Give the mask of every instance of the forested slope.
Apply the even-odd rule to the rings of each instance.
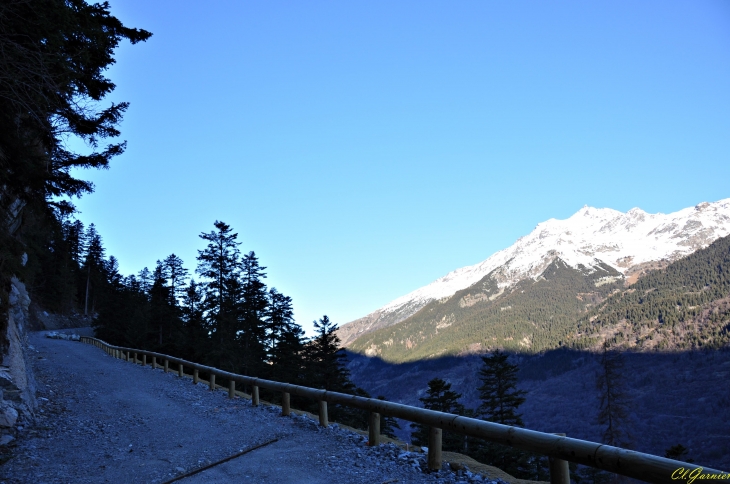
[[[598,346],[608,339],[610,344],[641,349],[678,349],[721,346],[730,343],[728,324],[730,313],[730,238],[726,237],[662,269],[652,271],[627,288],[623,276],[605,264],[593,272],[573,269],[558,258],[536,280],[526,279],[507,289],[499,289],[491,274],[478,283],[444,300],[432,302],[411,317],[395,325],[362,336],[349,347],[352,351],[394,362],[413,361],[445,355],[486,352],[497,347],[519,352],[532,353],[565,346],[581,349]]]
[[[730,237],[723,237],[709,246],[673,263],[663,270],[653,271],[628,288],[613,295],[578,320],[576,333],[571,339],[571,344],[577,348],[589,347],[608,339],[610,344],[639,349],[681,349],[716,348],[730,344]]]

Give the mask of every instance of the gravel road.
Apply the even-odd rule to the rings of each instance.
[[[481,476],[461,471],[457,474],[444,470],[437,473],[425,473],[424,455],[405,452],[392,444],[367,447],[362,436],[333,425],[325,429],[306,416],[281,417],[279,407],[254,406],[245,398],[227,399],[227,392],[211,392],[204,382],[194,386],[191,379],[115,359],[96,347],[78,342],[49,339],[41,332],[30,336],[30,352],[39,386],[38,395],[41,404],[34,423],[21,430],[10,460],[0,467],[0,483],[164,483],[260,444],[267,444],[226,462],[177,481],[184,484],[203,483],[361,483],[490,482]]]

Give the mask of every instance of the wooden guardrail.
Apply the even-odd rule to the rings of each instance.
[[[163,362],[164,371],[169,371],[170,364],[176,364],[179,377],[183,375],[184,366],[193,369],[193,382],[198,384],[200,371],[208,374],[210,389],[215,389],[216,376],[228,381],[229,398],[234,398],[236,382],[252,386],[252,405],[259,405],[259,388],[282,393],[282,415],[290,415],[290,395],[296,395],[314,400],[319,402],[319,421],[322,426],[328,426],[327,404],[331,403],[370,411],[369,445],[380,445],[380,413],[429,426],[428,467],[432,469],[440,469],[442,464],[441,453],[441,438],[443,429],[547,456],[550,460],[551,484],[569,484],[568,462],[589,466],[647,482],[661,484],[670,482],[692,484],[696,479],[730,483],[730,473],[670,459],[587,441],[567,437],[562,434],[551,434],[390,402],[239,375],[167,355],[137,349],[114,346],[95,338],[81,336],[80,341],[98,346],[112,356],[144,365],[151,364],[156,368],[158,359]]]

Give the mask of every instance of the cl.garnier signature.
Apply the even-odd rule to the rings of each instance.
[[[672,480],[687,480],[688,484],[692,484],[695,479],[706,480],[730,480],[730,473],[704,473],[702,467],[698,467],[693,469],[687,469],[680,467],[673,472],[671,476]]]

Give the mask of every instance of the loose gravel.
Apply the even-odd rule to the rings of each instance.
[[[246,398],[229,399],[226,392],[210,392],[205,381],[193,386],[191,379],[113,358],[98,348],[78,342],[45,338],[42,332],[30,336],[30,353],[36,374],[40,406],[32,423],[19,427],[18,439],[11,443],[11,457],[0,469],[0,483],[143,483],[162,484],[257,445],[277,440],[228,461],[175,481],[183,484],[227,482],[282,483],[479,483],[507,484],[499,480],[489,480],[466,469],[452,473],[447,464],[439,472],[426,472],[426,454],[406,451],[391,443],[375,447],[366,446],[366,437],[333,424],[324,429],[308,415],[281,416],[279,407],[262,405],[254,408]]]

